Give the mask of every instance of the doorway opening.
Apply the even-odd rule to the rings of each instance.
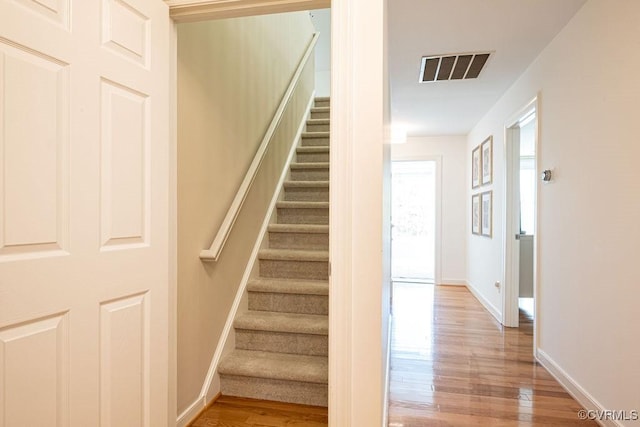
[[[506,128],[506,203],[505,264],[504,325],[517,327],[522,316],[528,319],[533,319],[535,328],[535,276],[537,232],[536,228],[537,198],[536,162],[538,130],[537,107],[535,99],[518,113]]]
[[[392,225],[392,231],[391,264],[393,281],[436,283],[437,274],[436,267],[436,241],[437,165],[435,160],[421,160],[419,161],[393,161],[391,169],[392,207],[391,211]]]

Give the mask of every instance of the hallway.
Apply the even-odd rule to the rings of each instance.
[[[503,328],[480,304],[466,288],[395,282],[393,293],[394,322],[392,335],[389,418],[389,427],[430,426],[539,426],[598,425],[593,422],[578,420],[578,411],[582,408],[555,380],[544,368],[533,362],[532,349],[533,327],[532,320],[521,312],[520,329]]]

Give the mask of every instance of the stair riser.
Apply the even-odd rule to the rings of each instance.
[[[329,162],[330,156],[328,152],[316,153],[311,153],[297,152],[297,163],[322,162]]]
[[[289,187],[285,189],[285,194],[284,201],[306,201],[329,202],[329,187]]]
[[[286,232],[269,232],[269,247],[275,249],[291,249],[314,250],[328,250],[329,242],[328,233],[308,233]]]
[[[321,124],[315,123],[307,123],[306,127],[306,131],[309,132],[325,132],[330,130],[330,124],[326,124],[322,123]]]
[[[315,100],[314,103],[314,107],[320,108],[323,107],[330,107],[330,100]]]
[[[237,376],[221,375],[221,394],[228,396],[235,396],[259,399],[326,407],[328,400],[328,388],[326,384],[310,383]]]
[[[290,179],[294,181],[325,181],[329,180],[330,173],[329,172],[329,168],[324,168],[320,169],[291,169]]]
[[[328,280],[328,261],[309,261],[287,260],[280,260],[260,259],[260,276],[270,278],[312,279],[319,280]]]
[[[277,213],[278,223],[283,224],[312,224],[325,225],[329,224],[329,208],[312,208],[308,209],[298,208],[278,208]]]
[[[302,143],[301,145],[306,147],[309,146],[329,146],[330,144],[330,138],[328,137],[303,137],[302,139]]]
[[[248,330],[236,329],[235,341],[237,349],[262,351],[315,356],[328,356],[328,337],[324,335],[301,334],[265,331]]]
[[[252,292],[250,291],[248,295],[248,304],[249,310],[262,311],[268,311],[290,313],[328,315],[328,296],[324,295],[309,295],[260,292]]]
[[[329,119],[330,117],[330,113],[329,111],[315,112],[312,111],[311,114],[311,119]]]

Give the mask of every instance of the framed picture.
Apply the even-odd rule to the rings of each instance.
[[[477,146],[472,152],[472,188],[478,188],[481,184],[481,146]]]
[[[472,197],[472,234],[481,235],[481,207],[480,194],[473,194]]]
[[[490,136],[480,145],[481,149],[481,166],[482,170],[481,177],[481,185],[490,184],[492,181],[493,164],[492,163],[493,157],[492,140],[492,136]]]
[[[492,191],[487,191],[480,194],[481,214],[480,212],[481,228],[481,235],[488,237],[492,237]]]

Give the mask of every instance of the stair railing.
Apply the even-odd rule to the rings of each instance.
[[[242,182],[210,247],[200,252],[200,258],[204,261],[217,261],[228,238],[258,172],[269,146],[275,132],[282,119],[285,110],[299,81],[301,75],[313,51],[319,37],[319,33],[315,32],[294,74],[267,130]]]

